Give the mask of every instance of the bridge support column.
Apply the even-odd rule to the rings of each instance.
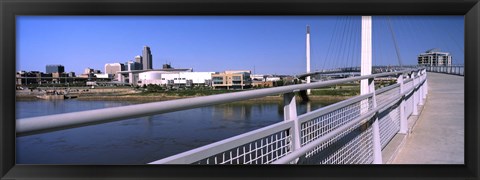
[[[405,113],[405,100],[406,96],[404,95],[401,100],[399,108],[400,120],[400,128],[399,133],[403,134],[407,134],[408,132],[408,122]],[[403,75],[404,74],[399,74],[397,78],[397,84],[400,84],[400,89],[399,93],[402,94],[404,91]]]
[[[372,72],[372,16],[362,16],[361,49],[361,75],[370,75]],[[380,135],[379,124],[377,115],[374,116],[374,121],[372,125],[373,153],[373,164],[382,164],[381,143],[380,139]],[[374,79],[369,79],[361,80],[360,89],[360,93],[363,94],[373,93],[372,102],[373,100],[373,108],[377,107],[374,85]],[[361,113],[368,111],[368,108],[361,107]]]
[[[413,80],[413,85],[414,89],[413,90],[413,108],[412,108],[413,110],[412,115],[418,115],[418,100],[419,102],[418,97],[418,90],[415,89],[415,88],[418,84],[418,78],[415,77],[418,72],[412,72],[411,77]]]
[[[307,25],[306,43],[306,73],[310,73],[310,27],[311,26]],[[309,84],[311,80],[311,76],[307,76],[306,79],[307,84]],[[311,93],[311,89],[307,89],[307,95],[310,95]]]
[[[283,95],[284,97],[284,121],[294,121],[294,127],[290,132],[292,136],[293,141],[292,144],[292,151],[296,151],[295,150],[300,148],[301,147],[300,134],[300,128],[298,122],[296,106],[295,93],[291,92],[292,93],[287,93]]]

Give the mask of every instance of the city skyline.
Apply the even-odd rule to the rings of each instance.
[[[18,16],[17,21],[17,71],[40,71],[50,64],[62,64],[67,72],[81,73],[86,68],[100,69],[109,63],[124,63],[131,60],[136,61],[135,56],[143,55],[143,46],[149,46],[153,55],[153,69],[160,69],[164,63],[171,63],[174,68],[192,68],[196,71],[250,70],[260,74],[299,74],[305,72],[305,42],[306,24],[311,26],[311,71],[327,68],[359,65],[360,16],[155,16],[33,16]],[[402,59],[403,64],[416,64],[418,55],[432,48],[439,48],[443,51],[452,53],[454,64],[463,64],[464,58],[463,16],[395,16],[391,17],[373,16],[373,65],[398,65],[398,56]],[[391,31],[395,32],[395,36],[398,47],[394,46]],[[400,57],[395,53],[397,48],[400,52]]]

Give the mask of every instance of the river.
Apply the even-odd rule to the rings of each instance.
[[[16,156],[17,164],[103,164],[107,165],[132,164],[144,164],[186,151],[224,139],[273,124],[283,120],[283,107],[282,103],[254,102],[234,103],[199,108],[107,123],[35,135],[20,137],[16,138]],[[89,101],[73,99],[52,101],[44,100],[28,100],[16,102],[16,112],[17,118],[22,118],[55,114],[112,107],[122,106],[141,103],[146,103],[141,101]],[[297,105],[298,115],[306,112],[306,105]],[[318,103],[311,103],[311,109],[316,109],[325,105]]]

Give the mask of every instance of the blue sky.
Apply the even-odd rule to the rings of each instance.
[[[86,67],[103,70],[105,63],[126,62],[141,54],[143,45],[150,46],[153,56],[153,68],[161,68],[164,63],[169,63],[176,68],[191,68],[195,71],[255,70],[256,74],[297,74],[305,72],[305,28],[308,23],[311,27],[311,69],[315,70],[335,67],[356,66],[360,65],[360,16],[17,16],[17,70],[34,71],[45,71],[46,64],[63,64],[67,72],[72,71],[80,75]],[[389,27],[391,25],[395,35],[403,64],[416,64],[418,54],[432,48],[439,48],[443,51],[452,53],[454,64],[464,64],[464,16],[392,16],[388,18],[384,16],[373,16],[373,65],[398,65],[399,63]]]

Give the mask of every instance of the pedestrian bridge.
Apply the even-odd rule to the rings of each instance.
[[[310,83],[216,95],[110,108],[21,119],[17,120],[16,132],[18,136],[23,136],[126,119],[182,110],[279,94],[284,94],[284,121],[259,129],[159,160],[152,160],[151,164],[346,164],[417,163],[463,163],[463,76],[429,73],[433,69],[417,68],[394,72],[381,73],[321,82]],[[366,93],[301,115],[297,115],[295,93],[303,90],[324,87],[354,81],[368,81],[369,89]],[[374,90],[374,78],[397,77],[397,84]]]
[[[409,134],[398,151],[397,155],[393,158],[391,163],[396,164],[464,164],[464,148],[465,130],[464,126],[465,122],[464,115],[464,76],[460,76],[436,73],[428,73],[428,81],[429,93],[422,111],[417,118],[415,125],[410,128]]]

